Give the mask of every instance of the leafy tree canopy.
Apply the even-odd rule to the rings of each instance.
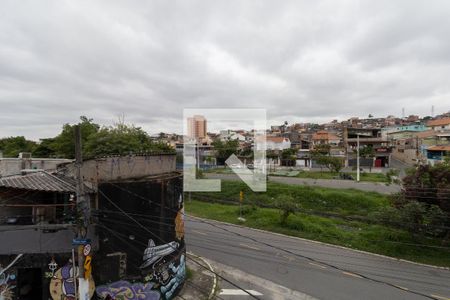
[[[110,155],[124,155],[132,153],[138,153],[158,151],[167,151],[172,149],[171,147],[165,144],[152,142],[150,137],[142,128],[122,123],[118,123],[113,126],[103,127],[88,137],[84,148],[85,156],[90,157]]]
[[[0,139],[0,150],[3,154],[4,157],[18,157],[19,153],[22,152],[33,152],[33,151],[36,147],[36,142],[32,141],[26,140],[24,136],[18,136],[14,137],[9,137]]]
[[[53,143],[49,144],[49,148],[53,150],[53,156],[65,158],[75,158],[75,126],[78,124],[65,124],[60,134],[54,138]],[[99,131],[100,125],[93,122],[93,119],[90,119],[84,116],[81,116],[79,126],[80,126],[81,136],[83,151],[85,151],[85,145],[91,136]]]
[[[401,195],[404,202],[414,201],[426,203],[430,205],[437,205],[450,216],[450,160],[446,158],[443,162],[434,166],[426,165],[420,165],[414,170],[410,172],[403,180],[403,190]]]
[[[161,143],[152,142],[150,136],[142,129],[133,125],[128,125],[122,122],[109,127],[102,127],[91,119],[81,115],[79,124],[64,124],[61,133],[53,138],[40,139],[40,143],[26,140],[24,137],[12,137],[0,139],[0,149],[5,157],[17,157],[20,152],[32,152],[33,157],[56,157],[73,159],[75,156],[75,126],[80,125],[83,153],[84,158],[91,158],[96,156],[119,155],[157,151],[168,151],[173,149],[169,146]]]
[[[239,142],[236,140],[232,140],[223,142],[219,138],[212,143],[216,152],[216,157],[219,164],[224,164],[225,160],[230,156],[233,154],[237,154],[238,152],[238,148]]]

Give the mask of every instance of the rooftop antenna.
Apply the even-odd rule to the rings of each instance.
[[[405,109],[403,106],[402,111],[402,119],[406,118],[405,117]]]

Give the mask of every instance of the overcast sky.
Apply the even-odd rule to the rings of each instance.
[[[354,116],[366,117],[370,113],[377,117],[392,114],[401,116],[403,106],[407,114],[430,115],[433,104],[437,114],[450,110],[450,1],[334,1],[166,1],[110,1],[33,1],[1,0],[0,5],[0,136],[21,135],[34,139],[57,135],[63,123],[75,123],[80,115],[89,116],[99,123],[109,125],[123,113],[126,121],[141,126],[151,133],[174,131],[182,132],[182,108],[209,108],[248,107],[267,108],[270,122],[325,122],[336,118],[341,120]]]

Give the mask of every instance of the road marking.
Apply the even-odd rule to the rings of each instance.
[[[207,234],[196,230],[192,230],[192,232],[198,233],[198,234],[206,236]]]
[[[358,275],[353,273],[347,272],[343,271],[345,272],[342,272],[342,274],[358,278],[364,278]]]
[[[430,296],[440,299],[445,300],[450,300],[450,298],[438,295],[432,294]]]
[[[262,296],[263,294],[257,291],[253,290],[248,290],[232,289],[221,289],[219,295],[248,295],[250,294],[254,296]]]
[[[313,266],[320,267],[318,268],[326,269],[326,267],[319,264],[314,263],[310,262],[309,264]]]
[[[241,243],[238,245],[244,246],[242,247],[246,247],[250,249],[256,250],[260,250],[261,249],[250,245],[249,245]]]

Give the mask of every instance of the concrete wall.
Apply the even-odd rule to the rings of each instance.
[[[36,226],[31,225],[29,226],[0,226],[0,255],[7,255],[24,253],[28,254],[61,253],[70,253],[73,247],[72,243],[75,227],[71,228],[70,225],[47,225],[47,229],[36,229]],[[98,247],[98,241],[95,235],[93,226],[92,225],[88,231],[89,232],[88,237],[92,239],[92,245],[96,250]],[[13,230],[20,227],[19,231]]]
[[[29,159],[13,158],[0,158],[0,177],[4,176],[20,174],[21,170],[26,169],[35,169],[52,170],[56,170],[58,164],[71,162],[71,160],[63,159],[34,158]]]
[[[393,158],[394,158],[403,162],[411,166],[417,163],[417,150],[415,149],[403,149],[403,152],[401,152],[401,149],[394,149],[391,154]]]
[[[169,155],[164,154],[160,155],[134,156],[109,157],[86,161],[83,163],[82,174],[84,180],[94,183],[121,180],[131,179],[168,173],[176,171],[176,155]],[[66,175],[75,177],[75,164],[70,164],[61,168]]]

